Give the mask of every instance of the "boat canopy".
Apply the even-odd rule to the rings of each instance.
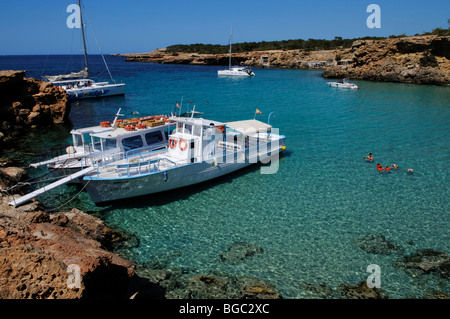
[[[240,121],[230,122],[226,123],[227,127],[229,127],[237,131],[239,131],[245,134],[257,133],[264,132],[266,133],[271,131],[272,126],[268,124],[261,122],[257,120],[243,120],[245,121]]]

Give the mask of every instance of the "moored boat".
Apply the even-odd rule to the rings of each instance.
[[[73,141],[72,145],[62,147],[61,151],[66,153],[54,157],[41,159],[37,162],[29,165],[35,168],[44,165],[51,169],[80,169],[86,166],[86,162],[82,162],[81,159],[92,154],[99,158],[103,156],[107,157],[114,153],[130,151],[137,148],[148,147],[156,149],[166,147],[168,142],[169,125],[168,116],[161,115],[157,115],[125,119],[118,119],[120,115],[120,108],[113,122],[107,121],[103,121],[95,126],[75,129],[70,132]]]
[[[112,153],[107,156],[97,156],[95,152],[81,159],[81,170],[45,187],[16,199],[8,204],[18,206],[50,190],[63,185],[75,179],[80,179],[83,184],[83,188],[87,191],[95,204],[102,204],[119,200],[158,193],[192,185],[210,180],[233,172],[256,163],[271,163],[268,167],[260,167],[265,174],[274,174],[278,168],[278,157],[280,152],[285,149],[285,136],[278,134],[278,130],[268,124],[255,120],[240,121],[224,123],[200,118],[169,117],[168,122],[175,125],[175,129],[169,136],[168,146],[157,150],[152,147],[144,147],[126,151]]]
[[[343,79],[336,82],[327,82],[327,86],[328,85],[332,87],[342,88],[349,89],[359,89],[359,88],[356,84],[348,82],[348,79]]]

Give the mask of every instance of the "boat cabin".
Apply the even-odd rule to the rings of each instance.
[[[106,151],[118,148],[124,151],[147,147],[161,147],[167,145],[170,125],[168,122],[157,126],[147,127],[136,125],[130,130],[128,126],[120,127],[105,126],[107,127],[97,126],[73,130],[71,131],[75,152],[80,153],[88,153]]]

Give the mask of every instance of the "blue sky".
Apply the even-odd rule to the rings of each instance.
[[[412,35],[426,31],[430,31],[436,27],[447,28],[450,15],[450,1],[446,0],[368,0],[325,0],[305,1],[279,0],[275,1],[259,0],[227,0],[223,1],[209,0],[130,0],[126,1],[110,0],[83,0],[91,26],[104,53],[121,53],[146,52],[173,44],[209,43],[216,44],[227,44],[231,27],[233,27],[233,42],[251,42],[309,38],[332,39],[336,36],[351,38],[367,36],[385,36],[403,34]],[[68,5],[76,0],[20,0],[10,1],[2,0],[0,6],[0,54],[74,54],[81,53],[79,30],[66,27],[66,20],[70,13],[65,13]],[[369,29],[366,24],[367,17],[371,14],[366,12],[367,5],[374,3],[381,7],[381,29]],[[89,51],[95,54],[99,52],[90,28],[87,32]]]

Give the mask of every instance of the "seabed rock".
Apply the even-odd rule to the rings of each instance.
[[[399,246],[393,244],[386,239],[383,235],[376,234],[374,235],[368,235],[358,240],[356,243],[361,249],[368,253],[373,254],[389,255],[394,254],[399,254],[403,252],[403,248]]]
[[[347,283],[339,285],[338,290],[341,297],[345,299],[388,299],[387,294],[382,290],[378,288],[368,288],[366,281],[363,281],[358,284]]]
[[[262,248],[253,244],[244,242],[235,242],[228,250],[228,251],[220,255],[219,257],[222,262],[227,262],[231,264],[239,264],[244,260],[259,253],[263,252]]]
[[[399,260],[394,263],[394,267],[403,268],[409,275],[413,277],[417,277],[426,274],[433,273],[438,275],[443,278],[447,279],[450,278],[450,257],[447,253],[441,252],[431,249],[418,250],[414,255],[405,256]]]

